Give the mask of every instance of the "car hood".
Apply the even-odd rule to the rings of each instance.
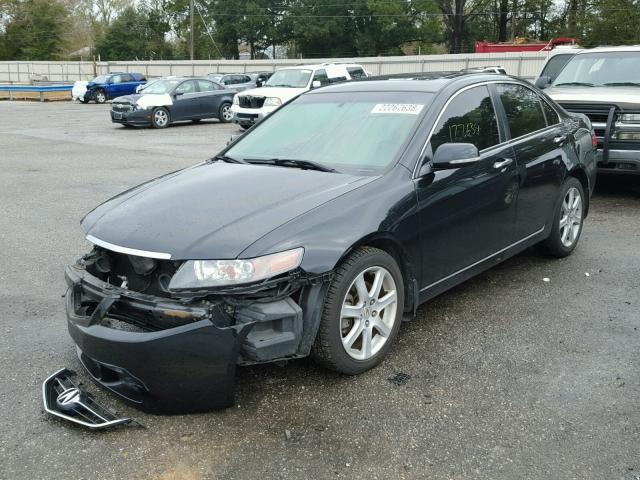
[[[279,98],[284,103],[297,96],[307,91],[307,88],[296,88],[274,87],[262,86],[264,87],[256,88],[242,91],[237,95],[242,96],[271,97]]]
[[[113,103],[128,103],[132,105],[138,105],[144,108],[160,106],[168,106],[174,104],[170,94],[143,94],[134,94],[117,97],[113,101]]]
[[[622,108],[640,108],[640,87],[614,87],[610,86],[598,87],[566,86],[560,87],[551,87],[544,90],[546,94],[558,103],[570,102],[581,103],[593,103],[614,104],[618,105]]]
[[[89,213],[80,223],[85,234],[107,243],[131,249],[170,254],[172,259],[234,259],[250,245],[281,225],[335,198],[377,178],[273,166],[233,164],[215,162],[200,164],[148,182],[112,198]]]
[[[87,86],[87,89],[97,86],[103,86],[107,84],[102,83],[96,83],[92,81],[89,81],[86,86]]]

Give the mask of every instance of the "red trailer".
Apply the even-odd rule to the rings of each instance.
[[[559,45],[576,45],[576,38],[561,37],[552,39],[548,42],[533,41],[523,38],[517,38],[511,42],[495,43],[479,41],[475,41],[475,53],[503,53],[505,52],[548,51]]]

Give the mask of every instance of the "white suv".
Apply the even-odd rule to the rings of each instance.
[[[360,64],[337,64],[325,63],[323,64],[288,67],[277,70],[262,87],[243,91],[234,96],[232,109],[233,115],[233,122],[246,129],[278,108],[283,104],[295,97],[308,90],[333,83],[364,77],[368,75]]]

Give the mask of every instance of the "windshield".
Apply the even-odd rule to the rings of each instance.
[[[383,170],[394,160],[409,137],[433,95],[428,93],[380,92],[351,92],[305,95],[278,110],[241,138],[237,144],[224,154],[236,160],[282,159],[314,162],[339,171],[360,174],[375,174]]]
[[[101,75],[96,77],[91,81],[94,83],[106,83],[109,77],[105,75]]]
[[[312,71],[304,69],[283,69],[275,72],[266,83],[265,86],[278,87],[303,88],[307,87]]]
[[[558,87],[562,84],[583,84],[587,86],[596,86],[622,84],[640,84],[640,52],[595,52],[587,54],[580,54],[571,59],[557,77],[553,85]]]
[[[164,94],[168,93],[177,85],[182,81],[180,80],[158,80],[154,82],[147,85],[140,93],[149,94]]]

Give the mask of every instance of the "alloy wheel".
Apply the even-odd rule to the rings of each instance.
[[[162,127],[166,126],[168,121],[168,117],[167,113],[163,110],[157,110],[154,114],[154,120],[156,124],[160,127]]]
[[[222,109],[222,115],[224,120],[228,122],[232,121],[233,115],[233,111],[232,113],[231,108],[229,105],[225,105]]]
[[[96,93],[96,102],[99,103],[105,103],[106,99],[106,97],[104,93],[100,91]]]
[[[340,328],[342,344],[347,354],[351,357],[358,360],[368,360],[377,354],[390,337],[396,320],[397,304],[397,292],[395,280],[389,271],[382,267],[374,266],[366,269],[357,276],[351,284],[344,299],[341,311]]]
[[[562,202],[560,220],[560,238],[563,245],[568,248],[574,245],[579,233],[582,223],[582,198],[579,190],[572,186],[567,192]]]

